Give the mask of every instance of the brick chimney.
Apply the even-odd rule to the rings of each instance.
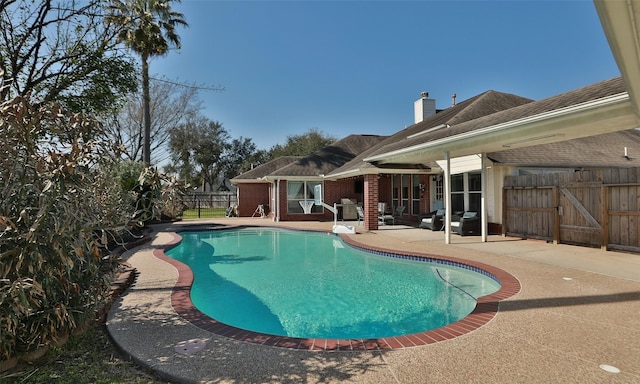
[[[436,103],[435,99],[430,99],[428,92],[421,92],[421,99],[414,101],[414,123],[418,123],[435,114],[436,112]]]

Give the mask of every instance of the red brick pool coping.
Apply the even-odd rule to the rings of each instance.
[[[492,275],[500,281],[501,287],[497,292],[478,298],[476,308],[465,318],[443,327],[409,335],[369,339],[328,339],[298,338],[265,334],[246,330],[222,323],[199,311],[193,304],[190,298],[190,290],[194,279],[191,269],[185,264],[166,256],[165,251],[181,241],[181,237],[172,231],[173,238],[171,242],[153,251],[156,257],[174,266],[178,272],[178,278],[171,295],[171,304],[180,316],[194,325],[211,333],[241,341],[275,347],[314,351],[365,351],[398,349],[426,345],[448,340],[470,333],[491,321],[498,312],[500,302],[518,293],[521,287],[517,278],[501,269],[485,264],[463,259],[411,252],[402,252],[395,250],[373,247],[359,243],[344,235],[340,235],[343,241],[354,246],[376,252],[447,261],[480,269]],[[207,230],[238,228],[234,226],[222,226],[217,228],[207,228]]]

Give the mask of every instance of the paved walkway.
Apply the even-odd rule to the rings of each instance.
[[[522,286],[518,294],[501,303],[497,316],[486,325],[464,336],[434,344],[398,350],[366,352],[315,352],[284,349],[236,341],[204,331],[178,316],[171,305],[170,296],[178,275],[174,267],[156,258],[153,253],[174,238],[168,233],[193,222],[157,227],[153,241],[124,255],[140,273],[136,282],[112,307],[108,317],[107,327],[115,342],[138,363],[175,382],[223,383],[553,383],[640,383],[640,255],[492,236],[487,243],[480,242],[480,238],[452,236],[453,244],[445,245],[443,234],[404,226],[388,226],[375,231],[353,235],[353,240],[378,247],[456,257],[483,262],[505,270],[518,278]],[[221,223],[290,226],[330,231],[332,223],[274,223],[266,219],[233,219],[214,220]]]

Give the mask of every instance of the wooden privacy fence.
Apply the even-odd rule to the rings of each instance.
[[[511,176],[505,177],[503,191],[503,234],[547,240],[556,243],[574,244],[635,252],[640,252],[640,228],[638,224],[640,217],[640,168],[583,171],[568,173],[552,173],[541,175]]]

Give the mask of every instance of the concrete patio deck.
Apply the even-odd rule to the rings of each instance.
[[[640,255],[494,236],[485,244],[477,237],[452,236],[453,244],[445,245],[443,233],[402,226],[387,226],[375,231],[351,235],[355,241],[384,248],[454,257],[490,264],[514,275],[521,282],[521,292],[500,303],[500,310],[493,320],[471,333],[449,340],[424,346],[386,351],[326,352],[292,350],[237,341],[202,330],[181,318],[171,306],[170,297],[179,273],[174,267],[153,255],[154,251],[172,240],[170,233],[188,225],[212,222],[239,225],[262,225],[331,231],[332,222],[297,222],[275,223],[267,219],[230,218],[205,221],[190,221],[156,227],[151,243],[137,248],[124,255],[139,272],[136,283],[119,298],[109,312],[107,327],[115,343],[139,364],[174,382],[203,383],[496,383],[640,383]],[[190,340],[196,349],[187,355],[178,352]],[[618,373],[610,372],[603,367],[620,369]]]

